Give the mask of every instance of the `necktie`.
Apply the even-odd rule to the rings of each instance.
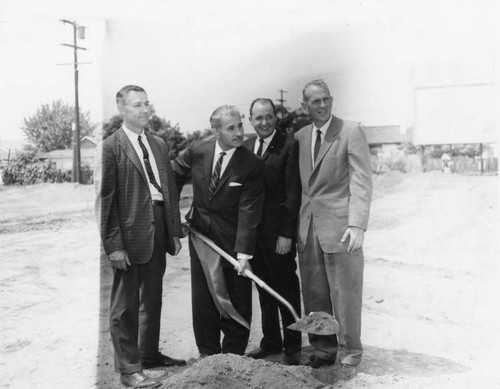
[[[218,182],[220,177],[221,168],[223,160],[224,155],[227,153],[221,151],[220,155],[219,159],[218,159],[213,173],[210,181],[209,190],[209,197],[210,201],[212,199]]]
[[[259,138],[259,140],[260,144],[258,149],[256,155],[260,157],[262,156],[263,146],[264,140],[263,138]]]
[[[316,162],[316,160],[319,150],[321,146],[321,131],[319,130],[317,130],[317,133],[314,148],[314,162]]]
[[[154,187],[161,193],[162,193],[161,188],[157,182],[154,176],[153,172],[149,159],[149,154],[146,148],[141,139],[141,135],[138,136],[138,141],[141,149],[143,153],[143,158],[146,170],[149,180]]]

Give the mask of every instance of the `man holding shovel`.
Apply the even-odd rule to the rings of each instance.
[[[250,261],[254,253],[257,226],[260,221],[264,197],[263,178],[263,161],[243,146],[243,127],[240,112],[233,106],[224,105],[216,109],[210,117],[210,122],[215,139],[195,142],[172,162],[173,169],[179,193],[186,182],[191,178],[193,187],[193,200],[191,209],[186,217],[193,228],[209,238],[221,249],[239,259],[235,268],[191,234],[189,244],[191,260],[191,277],[193,326],[196,343],[201,357],[221,353],[231,353],[243,355],[248,343],[252,304],[251,295],[251,279],[241,276],[245,270],[250,268]],[[221,344],[221,331],[224,336]]]

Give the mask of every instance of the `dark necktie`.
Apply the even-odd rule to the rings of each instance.
[[[316,159],[319,152],[319,150],[321,146],[321,131],[319,130],[317,130],[317,133],[314,148],[314,162],[316,162]]]
[[[157,182],[154,176],[153,172],[149,159],[149,154],[146,148],[141,139],[141,135],[138,136],[138,141],[140,146],[143,153],[143,158],[147,174],[152,185],[161,193],[162,193],[161,188]]]
[[[259,142],[260,144],[258,149],[256,155],[260,157],[262,156],[263,146],[264,140],[263,138],[259,138]]]
[[[213,173],[210,181],[209,190],[209,197],[210,201],[212,199],[218,182],[220,178],[221,166],[222,166],[223,158],[226,153],[221,151],[220,155],[219,159],[218,159]]]

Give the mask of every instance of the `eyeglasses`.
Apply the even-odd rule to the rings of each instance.
[[[314,107],[320,107],[322,103],[326,106],[332,103],[333,99],[331,96],[320,99],[316,99],[308,101],[308,105],[309,104]]]

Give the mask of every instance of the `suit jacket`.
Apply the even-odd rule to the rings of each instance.
[[[312,124],[304,127],[296,133],[295,137],[299,142],[299,163],[302,188],[302,200],[299,216],[298,243],[298,250],[303,252],[307,236],[312,215],[319,241],[323,251],[327,253],[345,252],[348,245],[348,240],[342,244],[341,239],[348,226],[355,226],[367,230],[372,192],[371,168],[369,147],[362,127],[357,123],[342,120],[334,116],[325,135],[314,166],[311,160],[311,140]]]
[[[298,141],[280,132],[276,132],[271,142],[262,157],[265,164],[264,173],[265,198],[261,222],[258,228],[258,235],[257,244],[262,247],[272,249],[276,248],[276,241],[278,236],[295,239],[296,235],[298,213],[300,205],[300,183],[298,159]],[[251,137],[244,142],[244,146],[253,152],[257,137]]]
[[[97,191],[96,209],[102,242],[107,255],[116,250],[125,249],[132,264],[147,263],[151,258],[153,250],[155,229],[153,215],[152,200],[149,188],[149,179],[133,146],[122,128],[103,141],[97,149],[96,164],[94,179]],[[173,236],[182,237],[178,196],[169,160],[168,147],[162,139],[153,135],[146,133],[147,139],[157,164],[160,177],[160,184],[163,196],[167,227],[167,252],[173,255],[175,248]]]
[[[264,191],[262,174],[264,163],[250,151],[242,147],[237,148],[222,175],[218,183],[212,200],[210,202],[208,190],[211,178],[215,147],[215,140],[194,142],[191,146],[182,152],[172,163],[175,178],[180,193],[184,184],[191,178],[193,187],[193,200],[191,209],[188,215],[193,226],[202,233],[216,242],[222,249],[230,254],[239,253],[253,255],[255,246],[256,230],[261,218]]]

